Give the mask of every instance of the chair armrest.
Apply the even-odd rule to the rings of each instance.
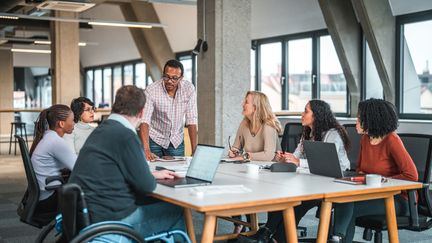
[[[409,209],[409,213],[410,227],[414,228],[418,228],[419,226],[419,225],[418,204],[416,196],[416,191],[418,190],[408,190],[408,197]]]
[[[56,189],[62,186],[65,182],[64,178],[61,176],[51,176],[46,178],[45,183],[46,184],[45,188],[47,191],[51,191]],[[57,181],[61,183],[59,184],[49,186],[48,184],[49,184],[54,181]]]

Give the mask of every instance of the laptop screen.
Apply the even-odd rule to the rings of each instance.
[[[221,158],[224,151],[224,147],[219,147],[206,145],[202,145],[198,144],[196,149],[189,168],[187,172],[186,176],[202,180],[211,182],[215,174]]]

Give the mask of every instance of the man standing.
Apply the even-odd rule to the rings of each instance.
[[[146,198],[147,194],[153,191],[156,187],[155,179],[174,178],[174,173],[166,170],[151,172],[145,158],[141,143],[136,132],[136,127],[142,118],[145,99],[143,90],[133,86],[123,86],[117,91],[111,115],[91,133],[80,152],[69,182],[80,185],[85,194],[92,223],[110,220],[119,220],[131,224],[135,230],[144,237],[156,232],[170,230],[174,228],[186,229],[183,218],[183,211],[180,207],[164,202],[155,202],[150,198]]]
[[[140,126],[140,136],[143,143],[144,149],[148,160],[154,160],[156,156],[160,157],[165,156],[184,156],[184,122],[186,123],[193,152],[195,151],[197,143],[197,115],[196,94],[195,89],[192,83],[183,79],[184,68],[182,64],[176,60],[169,60],[165,65],[162,79],[153,83],[146,88],[145,93],[147,101],[144,110],[144,116],[142,124]]]

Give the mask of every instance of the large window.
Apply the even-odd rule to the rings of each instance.
[[[411,117],[432,117],[432,75],[430,71],[430,67],[432,60],[432,47],[431,43],[432,37],[432,10],[421,14],[411,14],[398,17],[399,49],[399,81],[399,108],[402,116]]]
[[[341,115],[346,115],[349,113],[348,108],[348,97],[347,84],[333,44],[331,39],[326,30],[317,31],[254,41],[257,47],[253,53],[256,55],[251,57],[251,62],[256,64],[255,81],[257,85],[255,89],[260,90],[268,96],[274,111],[285,110],[297,112],[303,111],[306,104],[310,99],[322,99],[328,102],[331,106],[333,111]]]
[[[196,85],[197,75],[197,57],[191,54],[193,52],[189,51],[187,52],[183,52],[176,55],[177,60],[178,60],[183,64],[184,70],[183,79],[187,80],[191,82],[195,85]]]

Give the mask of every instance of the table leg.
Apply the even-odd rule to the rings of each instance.
[[[296,225],[295,217],[294,212],[293,206],[290,206],[290,207],[284,210],[283,213],[284,220],[284,224],[286,235],[286,239],[288,243],[298,242],[297,236]]]
[[[201,242],[204,243],[212,243],[213,241],[215,228],[216,220],[216,216],[214,215],[205,215],[204,221],[204,225],[202,234],[202,238]]]
[[[392,243],[397,243],[399,242],[398,237],[398,230],[396,220],[396,215],[394,203],[394,198],[395,197],[392,196],[385,198],[386,215],[388,231],[389,241]]]
[[[196,243],[196,239],[194,229],[192,217],[192,213],[191,209],[187,208],[184,209],[184,214],[186,222],[187,230],[189,237],[192,243]]]
[[[332,205],[332,202],[326,201],[322,201],[320,210],[320,214],[319,227],[318,232],[317,243],[325,243],[327,242],[329,226],[330,222]]]

